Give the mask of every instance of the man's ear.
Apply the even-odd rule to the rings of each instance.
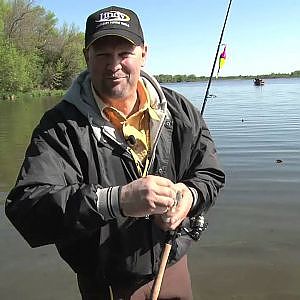
[[[142,67],[144,67],[146,62],[148,49],[148,46],[145,44],[142,49]]]
[[[89,52],[88,54],[89,50],[85,48],[84,47],[83,52],[85,58],[86,64],[88,67],[89,57]]]

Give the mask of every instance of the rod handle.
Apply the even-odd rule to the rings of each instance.
[[[162,256],[161,262],[160,264],[159,271],[155,279],[153,286],[152,287],[150,300],[157,300],[160,292],[161,287],[164,274],[168,259],[172,246],[171,244],[167,243],[166,242]]]

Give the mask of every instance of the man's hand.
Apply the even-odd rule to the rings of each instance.
[[[174,186],[177,191],[178,202],[176,206],[172,207],[166,212],[160,215],[154,216],[155,223],[163,230],[167,231],[170,230],[175,230],[182,222],[187,216],[190,210],[192,205],[193,199],[192,193],[186,185],[182,183],[178,183],[174,185]]]
[[[122,211],[125,216],[138,217],[143,217],[147,215],[162,214],[168,211],[174,204],[178,187],[173,182],[168,179],[158,176],[150,175],[145,177],[138,179],[126,185],[121,188],[120,207]]]

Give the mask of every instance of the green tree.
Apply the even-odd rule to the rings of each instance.
[[[17,48],[28,52],[31,51],[42,50],[46,45],[50,35],[55,31],[55,27],[57,20],[52,12],[46,12],[45,9],[39,6],[33,6],[33,1],[22,0],[9,1],[9,9],[4,18],[4,33],[6,38],[10,41],[14,43]]]
[[[197,79],[196,75],[192,74],[191,74],[186,77],[186,81],[191,82],[197,81]]]
[[[9,10],[9,6],[6,1],[2,0],[0,0],[0,36],[3,37],[4,37],[4,20],[5,16]]]
[[[61,88],[65,88],[68,87],[74,78],[79,72],[85,68],[85,64],[84,57],[82,51],[84,39],[84,35],[76,30],[73,24],[69,27],[65,23],[62,28],[52,35],[51,39],[51,43],[49,43],[45,49],[44,54],[44,63],[43,82],[43,86],[51,88],[55,86],[52,81],[57,75],[57,66],[60,66],[62,64],[64,69],[61,75]]]
[[[50,88],[53,89],[60,89],[63,87],[64,71],[65,68],[64,63],[61,58],[56,62],[50,83]]]
[[[176,75],[172,78],[174,78],[174,82],[180,82],[185,81],[183,79],[183,75],[178,75],[180,74]]]
[[[20,51],[11,43],[0,38],[0,64],[1,68],[0,73],[0,93],[3,94],[8,93],[23,92],[28,91],[36,86],[38,81],[39,75],[36,73],[39,73],[39,57],[32,55],[29,57],[27,54]]]
[[[291,72],[291,77],[300,77],[300,70],[295,70],[297,71]]]
[[[84,33],[79,33],[74,25],[69,26],[65,25],[63,26],[61,34],[64,38],[64,44],[60,56],[64,64],[65,69],[64,71],[63,86],[66,87],[70,85],[76,75],[85,68],[85,62],[82,50],[84,42]]]
[[[33,1],[23,0],[7,1],[1,0],[0,5],[1,10],[0,15],[2,23],[2,36],[1,49],[2,53],[1,62],[1,76],[5,76],[0,83],[0,88],[3,93],[13,93],[23,91],[27,91],[34,88],[40,87],[42,83],[42,72],[44,65],[44,49],[51,37],[55,32],[56,19],[53,13],[46,12],[41,6],[33,6]]]
[[[0,82],[1,90],[6,90],[10,92],[24,91],[30,88],[40,87],[56,89],[59,88],[66,88],[80,71],[85,68],[84,58],[82,52],[84,36],[74,25],[69,26],[65,24],[60,29],[56,27],[57,20],[54,14],[39,6],[35,6],[31,0],[0,0],[0,31],[2,40],[6,42],[1,44],[2,51],[8,51],[1,59],[1,69],[6,70],[10,70],[8,76]],[[28,78],[28,73],[31,73],[30,81],[26,82]],[[20,74],[15,70],[19,64]]]

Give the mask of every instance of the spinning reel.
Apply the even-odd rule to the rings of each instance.
[[[207,229],[208,223],[207,223],[202,215],[198,216],[190,218],[190,224],[189,228],[183,227],[182,226],[182,230],[190,236],[194,241],[198,241],[203,231]]]

